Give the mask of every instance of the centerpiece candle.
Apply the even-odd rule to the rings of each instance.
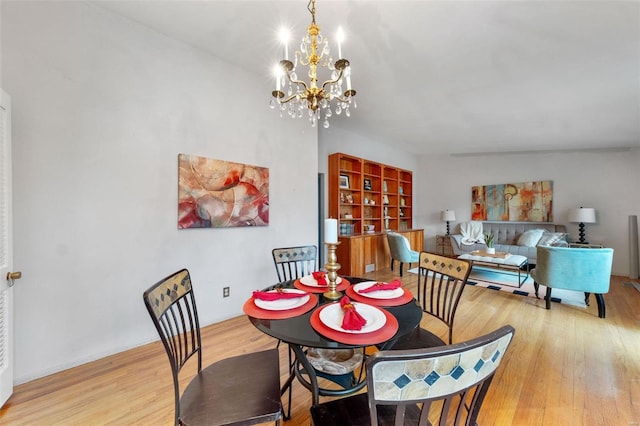
[[[337,219],[328,218],[330,219],[325,219],[324,242],[327,243],[332,243],[334,244],[338,242]]]

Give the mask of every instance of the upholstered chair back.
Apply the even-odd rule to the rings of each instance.
[[[417,261],[418,252],[411,249],[409,241],[404,235],[397,233],[392,232],[388,232],[387,235],[390,253],[392,258],[403,263],[412,263]]]
[[[535,279],[538,284],[553,288],[572,290],[589,293],[602,294],[609,292],[614,249],[610,248],[576,248],[545,246],[537,246],[537,262],[535,270]]]

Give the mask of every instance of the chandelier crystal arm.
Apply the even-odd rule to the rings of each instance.
[[[278,99],[278,102],[281,104],[285,104],[293,100],[298,98],[298,94],[294,94],[285,99]],[[274,97],[280,98],[284,97],[284,93],[280,92],[283,95],[281,96],[275,96],[274,94]]]
[[[335,79],[325,81],[322,85],[323,90],[327,85],[331,84],[334,84],[341,80],[343,76],[345,68],[349,65],[349,62],[345,59],[340,59],[336,62],[335,67],[339,72]],[[347,64],[345,65],[340,63],[343,62]]]
[[[337,100],[337,101],[345,103],[349,103],[350,101],[349,97],[352,96],[354,96],[349,92],[352,92],[355,96],[355,92],[356,91],[353,90],[345,92],[345,98],[343,98],[339,96],[334,96],[333,99]],[[348,93],[350,94],[347,94]]]
[[[287,73],[287,77],[289,81],[293,84],[295,84],[303,86],[304,90],[306,91],[308,88],[307,84],[303,81],[299,80],[296,80],[292,79],[291,74]]]
[[[339,59],[335,65],[335,69],[339,71],[339,75],[333,80],[328,80],[323,83],[322,87],[323,91],[328,84],[329,85],[334,84],[341,80],[346,69],[350,64],[347,59]],[[338,101],[347,103],[350,102],[348,98],[355,95],[357,92],[349,87],[344,93],[345,99],[338,96],[334,96],[334,99],[337,99]]]

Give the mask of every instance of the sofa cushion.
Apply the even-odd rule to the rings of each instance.
[[[537,245],[542,246],[551,246],[555,245],[560,242],[565,240],[566,233],[560,232],[544,232]]]
[[[531,229],[533,230],[528,230],[523,233],[519,236],[517,241],[517,245],[522,246],[531,247],[535,247],[538,243],[544,233],[544,229]]]

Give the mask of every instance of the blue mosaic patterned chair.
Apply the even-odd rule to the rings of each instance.
[[[287,281],[300,278],[318,270],[317,249],[315,245],[278,248],[272,249],[272,254],[274,263],[278,277],[279,282]]]
[[[373,426],[400,425],[423,426],[434,424],[476,425],[479,412],[495,373],[516,331],[510,326],[505,326],[482,337],[453,345],[405,351],[381,351],[370,356],[366,362],[368,392],[319,404],[311,408],[312,426]]]
[[[278,350],[274,349],[227,358],[202,368],[202,348],[199,321],[189,271],[183,269],[166,277],[146,290],[143,295],[144,302],[162,341],[170,362],[173,379],[175,400],[174,425],[250,425],[273,421],[279,426],[282,412],[280,401],[280,379]],[[197,362],[197,374],[180,394],[180,371],[189,361]]]

